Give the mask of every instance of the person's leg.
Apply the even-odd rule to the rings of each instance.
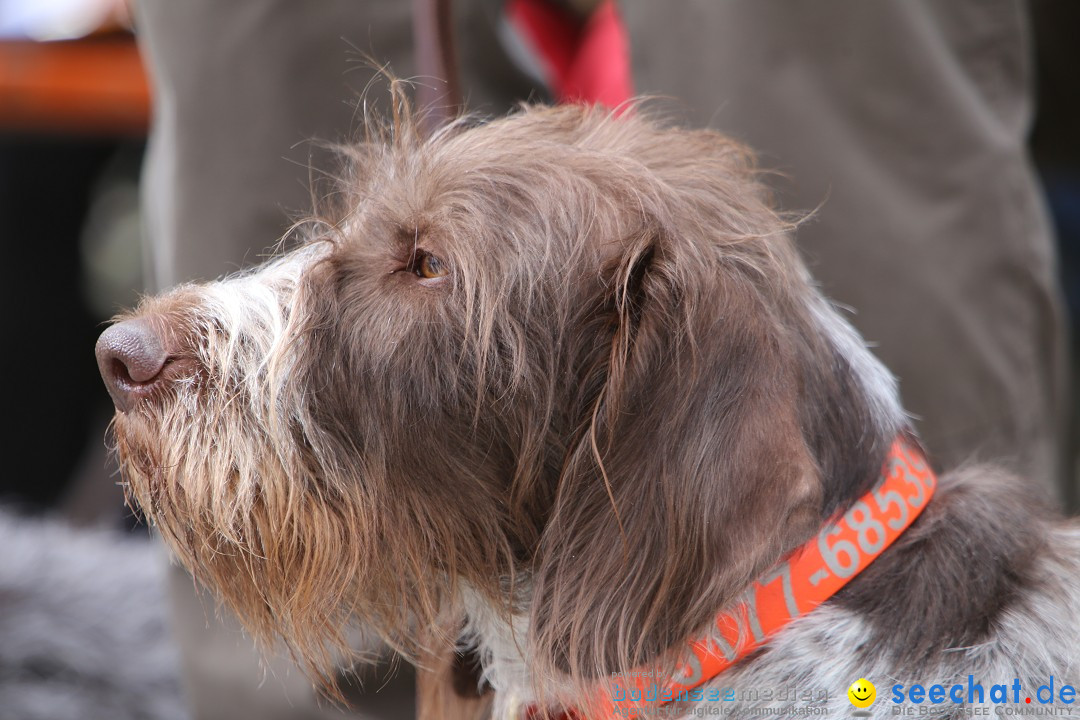
[[[829,296],[855,309],[854,322],[901,381],[903,398],[936,462],[949,467],[969,458],[1019,458],[1021,469],[1051,488],[1060,481],[1059,440],[1064,401],[1064,345],[1053,245],[1025,146],[1031,111],[1028,34],[1021,1],[939,3],[932,0],[883,0],[869,4],[839,0],[735,0],[672,4],[641,0],[622,1],[630,29],[637,91],[681,100],[691,121],[735,135],[760,153],[762,166],[780,170],[788,179],[777,179],[785,209],[818,211],[798,230],[798,240]]]
[[[396,0],[323,0],[314,4],[285,0],[139,0],[137,17],[141,43],[154,83],[154,121],[144,176],[144,208],[148,229],[151,286],[160,290],[183,281],[213,278],[261,260],[297,215],[310,209],[308,162],[313,139],[337,141],[356,136],[360,127],[354,104],[374,74],[368,55],[390,65],[402,77],[411,72],[409,3]],[[225,610],[218,610],[210,594],[196,593],[192,578],[178,567],[169,575],[174,628],[182,653],[182,664],[193,716],[201,720],[346,717],[315,696],[310,681],[284,656],[264,660]],[[405,687],[398,713],[364,713],[369,717],[412,717],[412,690]],[[387,107],[384,85],[371,91],[371,102]],[[326,152],[314,160],[325,171],[331,169]]]
[[[403,78],[412,72],[409,4],[394,0],[324,0],[315,4],[276,0],[184,0],[139,0],[137,18],[142,46],[154,83],[154,119],[144,181],[145,207],[149,231],[152,282],[160,289],[191,279],[211,279],[233,269],[259,262],[297,215],[310,209],[309,178],[310,140],[339,141],[357,136],[362,125],[355,104],[374,75],[369,57],[388,64]],[[386,92],[379,85],[369,94],[372,102],[386,108]],[[330,170],[325,152],[314,160],[322,171]]]

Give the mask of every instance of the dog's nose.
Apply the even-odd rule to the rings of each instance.
[[[116,408],[121,411],[128,411],[138,399],[147,395],[159,378],[168,356],[159,337],[146,321],[139,319],[131,319],[116,324],[104,331],[97,341],[95,351],[100,372]]]

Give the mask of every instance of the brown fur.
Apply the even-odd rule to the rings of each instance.
[[[304,224],[308,251],[320,253],[294,279],[263,270],[244,280],[271,288],[283,325],[279,332],[249,321],[234,328],[201,287],[186,287],[145,303],[137,313],[154,322],[189,375],[115,421],[116,444],[133,499],[153,518],[184,564],[222,595],[259,639],[283,638],[315,676],[326,679],[351,621],[371,623],[398,649],[420,656],[422,630],[443,627],[466,586],[507,614],[528,613],[530,631],[519,641],[537,678],[569,677],[582,690],[606,673],[673,661],[673,652],[751,582],[874,482],[891,437],[875,429],[871,410],[844,357],[826,340],[808,308],[815,295],[789,238],[790,224],[772,210],[747,150],[715,132],[667,128],[641,112],[615,120],[599,109],[534,108],[471,130],[464,122],[422,141],[401,103],[394,126],[345,151],[350,161],[331,214]],[[441,282],[421,281],[413,271],[418,250],[441,258],[452,270]]]

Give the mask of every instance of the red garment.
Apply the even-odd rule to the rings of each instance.
[[[614,0],[606,0],[590,16],[583,25],[567,11],[546,0],[510,0],[506,7],[507,18],[540,66],[545,82],[559,103],[594,103],[616,108],[633,96],[628,35]]]

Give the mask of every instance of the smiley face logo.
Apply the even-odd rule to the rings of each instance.
[[[864,678],[860,678],[849,687],[847,694],[850,701],[856,708],[867,708],[873,703],[876,697],[876,689],[874,685]]]

